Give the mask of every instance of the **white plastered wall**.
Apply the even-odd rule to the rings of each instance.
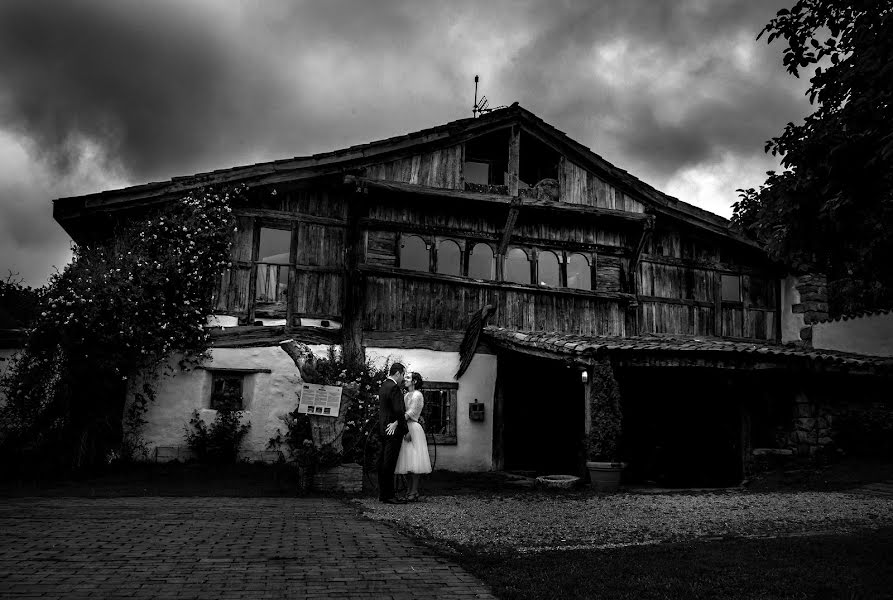
[[[784,343],[801,341],[800,332],[805,326],[804,314],[800,313],[794,313],[792,307],[801,302],[800,294],[796,288],[798,281],[798,277],[789,275],[782,282],[782,294],[781,303],[782,313],[781,317],[782,321],[782,342]]]
[[[486,471],[492,469],[493,423],[493,403],[496,375],[496,355],[478,353],[474,357],[468,369],[458,382],[457,407],[457,445],[437,445],[435,469],[458,471]],[[459,353],[418,349],[370,348],[366,350],[367,358],[377,361],[391,360],[401,362],[411,371],[418,371],[426,381],[452,382],[459,365]],[[468,405],[476,400],[484,404],[485,421],[470,421]]]
[[[251,428],[242,446],[243,458],[259,459],[269,440],[283,424],[279,417],[297,408],[300,374],[290,357],[277,346],[252,348],[220,348],[211,350],[212,360],[205,364],[206,368],[185,372],[177,370],[170,376],[163,375],[158,378],[156,398],[145,415],[146,422],[141,435],[152,458],[157,448],[162,448],[167,458],[185,455],[185,429],[194,410],[198,409],[203,419],[210,424],[217,412],[209,408],[211,388],[211,369],[246,369],[271,370],[247,375],[244,386],[245,408],[244,419],[250,421]],[[459,382],[457,398],[457,445],[437,445],[436,468],[459,471],[486,471],[492,468],[493,401],[496,373],[496,356],[478,353]],[[375,348],[366,348],[366,357],[380,364],[386,360],[402,362],[409,370],[418,371],[428,381],[452,382],[459,363],[459,353],[413,349]],[[468,405],[476,399],[485,404],[485,421],[479,422],[469,420]],[[327,352],[326,346],[309,346],[315,354],[323,358]],[[134,381],[133,390],[140,382]]]
[[[835,350],[884,357],[893,357],[893,313],[885,313],[853,318],[816,323],[812,329],[812,344],[815,349]]]

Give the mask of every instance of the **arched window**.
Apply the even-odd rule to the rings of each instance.
[[[508,251],[505,257],[504,270],[504,281],[523,284],[530,284],[531,280],[530,265],[528,257],[525,251],[519,248],[515,248]]]
[[[591,290],[591,271],[589,262],[584,255],[575,253],[568,256],[567,269],[567,287],[578,289]]]
[[[473,247],[468,260],[468,276],[477,279],[492,280],[495,276],[495,262],[492,249],[487,243],[477,243]]]
[[[542,251],[538,253],[537,263],[538,267],[538,281],[539,285],[554,287],[560,287],[559,262],[558,257],[554,252],[548,251]]]
[[[421,237],[410,235],[401,237],[400,258],[400,268],[412,270],[428,272],[430,268],[429,252],[426,243]]]
[[[438,243],[437,250],[437,272],[444,274],[457,276],[461,275],[461,253],[459,245],[455,241],[449,240],[443,240]]]

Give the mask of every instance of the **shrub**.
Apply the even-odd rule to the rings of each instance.
[[[192,413],[190,421],[191,430],[186,426],[186,443],[198,461],[207,464],[234,464],[237,460],[241,445],[250,428],[250,424],[241,424],[242,411],[218,411],[214,421],[209,426],[204,421],[197,410]]]
[[[593,461],[617,462],[619,458],[619,445],[622,428],[622,414],[620,402],[621,398],[619,387],[614,375],[609,359],[604,359],[595,363],[592,371],[593,375],[590,385],[590,394],[591,424],[588,442],[588,460]]]

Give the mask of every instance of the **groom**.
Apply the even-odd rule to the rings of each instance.
[[[379,393],[380,428],[379,432],[381,444],[378,460],[379,498],[382,502],[391,504],[400,503],[395,499],[394,482],[394,474],[404,435],[408,432],[405,416],[405,409],[402,390],[405,367],[399,363],[394,363],[389,370],[389,375],[380,388]]]

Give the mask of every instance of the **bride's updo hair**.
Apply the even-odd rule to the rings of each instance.
[[[424,385],[424,381],[421,375],[417,372],[413,372],[411,378],[412,384],[416,390],[422,389]]]

